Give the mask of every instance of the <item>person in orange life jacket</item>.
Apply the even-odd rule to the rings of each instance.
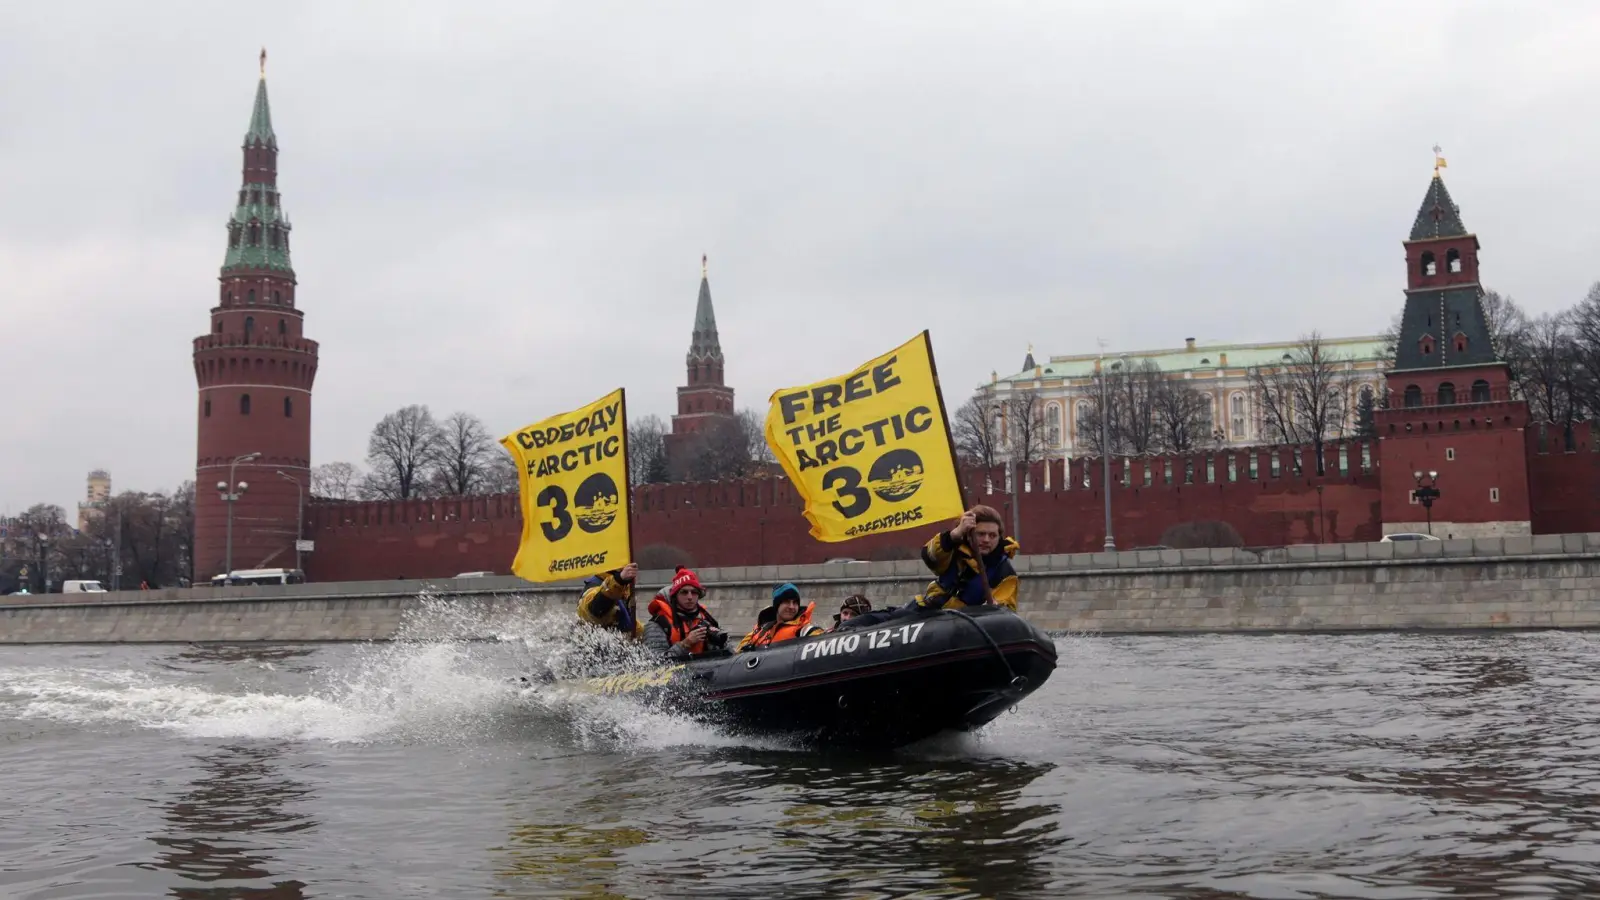
[[[578,603],[578,616],[581,621],[600,628],[617,631],[634,639],[643,639],[645,626],[638,618],[633,594],[638,568],[636,564],[630,563],[621,569],[584,579],[584,591]]]
[[[956,609],[987,604],[983,578],[979,577],[979,556],[994,603],[1015,611],[1019,579],[1011,561],[1019,549],[1018,543],[1005,535],[999,511],[985,505],[977,505],[963,514],[956,526],[931,538],[923,548],[920,558],[937,576],[916,599],[916,605],[923,609]]]
[[[802,611],[800,591],[790,582],[774,588],[772,604],[760,613],[756,628],[747,634],[738,645],[738,650],[759,649],[784,641],[823,633],[824,629],[811,622],[816,603],[807,604]]]
[[[679,565],[664,597],[658,594],[649,605],[650,623],[645,627],[644,638],[646,646],[659,654],[675,659],[683,659],[726,648],[727,636],[711,613],[700,603],[705,594],[696,573]]]
[[[839,630],[844,623],[849,621],[856,616],[872,612],[872,607],[869,599],[861,594],[854,594],[844,600],[839,611],[833,616],[833,626],[827,630],[830,632]]]

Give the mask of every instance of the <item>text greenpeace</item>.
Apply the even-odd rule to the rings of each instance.
[[[518,576],[534,582],[577,578],[607,570],[608,561],[632,558],[627,485],[626,407],[624,390],[620,389],[584,407],[537,422],[502,438],[501,443],[513,457],[518,472],[523,523],[522,539],[511,570]]]
[[[812,538],[835,543],[868,534],[904,529],[959,516],[964,509],[945,414],[936,379],[928,335],[925,331],[912,340],[845,375],[805,386],[780,390],[772,394],[765,429],[766,442],[803,498]]]
[[[801,661],[845,654],[882,650],[895,646],[915,643],[924,625],[919,622],[901,626],[869,631],[848,633],[814,641],[803,646],[800,655]]]

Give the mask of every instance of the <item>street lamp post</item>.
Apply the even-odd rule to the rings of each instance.
[[[251,461],[261,456],[260,451],[235,457],[230,464],[228,481],[216,483],[219,495],[227,504],[226,527],[225,583],[231,583],[232,563],[232,525],[234,505],[248,488],[247,482],[240,481],[236,482],[234,478],[236,468],[239,463]]]
[[[1099,357],[1100,397],[1100,448],[1103,466],[1104,522],[1105,533],[1104,552],[1115,552],[1116,548],[1113,533],[1111,505],[1111,467],[1108,422],[1109,418],[1108,399],[1108,380],[1102,351]]]
[[[1440,497],[1441,493],[1437,488],[1438,471],[1427,471],[1427,483],[1424,485],[1424,473],[1418,470],[1413,474],[1417,485],[1414,495],[1425,508],[1427,519],[1427,532],[1431,537],[1431,507],[1434,501]]]
[[[45,594],[49,593],[48,547],[50,538],[47,534],[38,534],[38,545],[40,549],[39,561],[41,574],[41,593]]]
[[[295,484],[297,488],[297,525],[295,555],[295,567],[297,571],[303,571],[301,556],[301,543],[303,539],[303,488],[300,481],[278,469],[277,475]]]

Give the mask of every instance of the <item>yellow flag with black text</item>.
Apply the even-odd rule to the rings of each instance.
[[[532,582],[545,582],[579,578],[624,566],[631,560],[631,525],[629,513],[625,392],[620,388],[605,397],[583,407],[536,422],[500,439],[518,468],[523,523],[521,542],[512,567],[513,574]]]
[[[965,507],[927,331],[912,340],[846,374],[805,386],[779,390],[771,396],[765,429],[766,441],[803,498],[812,537],[825,542],[840,542],[875,533],[921,527],[961,515]]]

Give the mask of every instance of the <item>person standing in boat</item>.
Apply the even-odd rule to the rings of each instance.
[[[634,589],[638,568],[635,563],[630,563],[619,570],[604,573],[600,576],[591,576],[584,581],[584,591],[578,605],[578,618],[591,626],[614,631],[636,640],[643,639],[645,632],[644,625],[637,616]]]
[[[682,659],[704,654],[709,650],[725,648],[728,637],[711,614],[701,603],[705,593],[696,574],[685,566],[678,566],[664,598],[658,594],[648,606],[650,621],[644,632],[644,642],[652,651],[674,659]]]
[[[801,594],[793,583],[786,583],[774,589],[771,605],[760,613],[756,627],[742,639],[738,646],[738,651],[760,649],[780,642],[823,633],[824,629],[811,622],[816,603],[809,603],[801,610]]]
[[[989,603],[984,591],[984,579],[979,577],[979,557],[994,603],[1015,611],[1019,579],[1011,561],[1019,550],[1018,542],[1004,534],[1002,520],[998,511],[988,505],[977,505],[964,513],[954,528],[937,533],[922,549],[921,559],[937,576],[914,602],[921,609],[957,609]]]

